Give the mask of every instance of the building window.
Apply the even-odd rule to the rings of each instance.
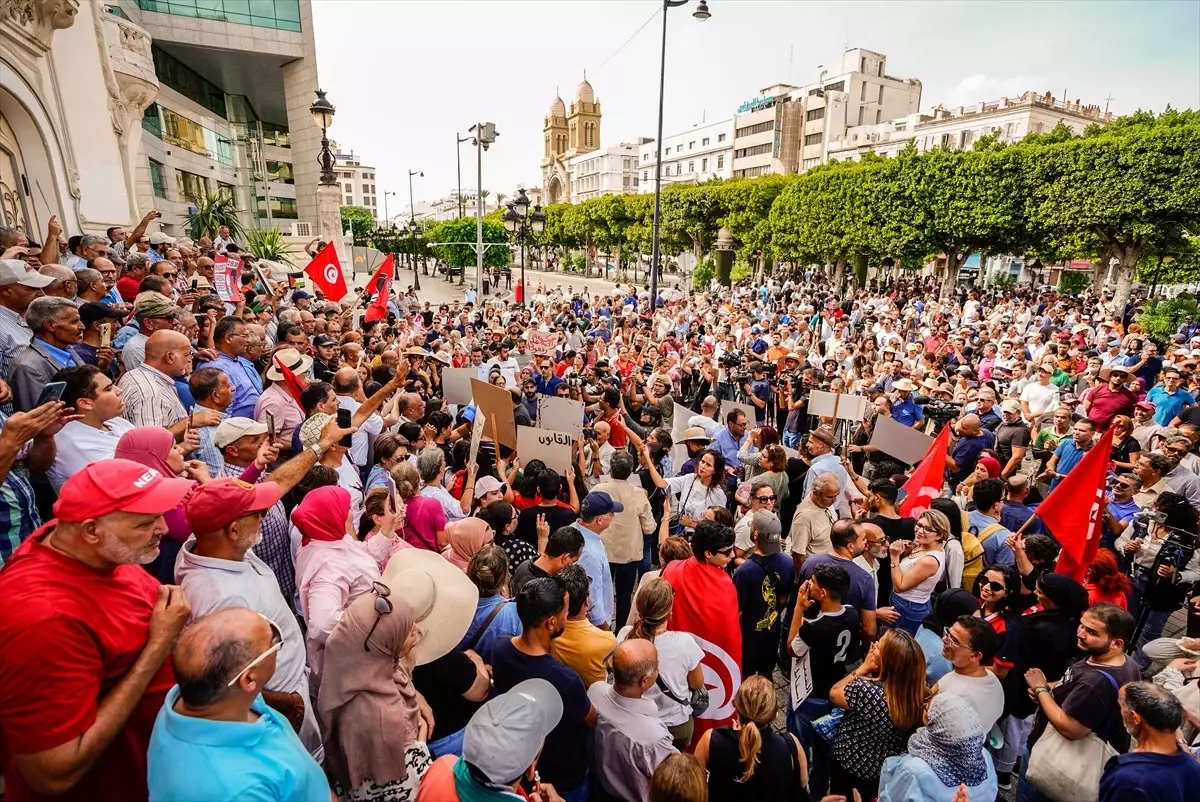
[[[726,139],[726,133],[722,133],[718,135],[718,142],[724,142]]]
[[[347,195],[345,201],[345,205],[353,205],[353,197],[349,195]]]
[[[230,201],[235,200],[235,189],[233,185],[217,181],[217,195]]]
[[[688,149],[690,150],[694,149],[695,143],[695,141],[689,141],[688,145]]]
[[[294,184],[295,182],[292,165],[287,162],[281,161],[267,160],[265,163],[266,169],[265,180],[272,183]]]
[[[143,112],[142,125],[143,129],[149,132],[157,138],[162,139],[162,125],[159,106],[155,103],[151,103]]]
[[[724,154],[719,154],[717,158],[717,169],[719,170],[723,169],[724,165]]]
[[[160,198],[167,199],[166,183],[164,173],[164,165],[152,159],[148,159],[150,180],[152,188],[153,195]]]
[[[639,185],[639,180],[638,178],[635,174],[632,179],[633,186],[636,187]]]
[[[706,137],[702,139],[702,147],[704,146],[708,146],[710,143],[710,138]]]
[[[806,146],[820,144],[823,140],[823,132],[818,132],[813,134],[809,134],[804,137],[804,145]]]
[[[207,178],[182,170],[176,170],[177,186],[180,197],[190,202],[196,202],[205,198],[209,191]]]
[[[823,88],[826,92],[831,91],[844,91],[845,85],[845,80],[827,85]]]
[[[665,149],[665,154],[663,155],[668,155],[671,153],[671,149],[669,146]]]
[[[648,159],[650,154],[648,153],[644,153],[646,154],[642,154],[642,160],[643,162],[648,161]]]
[[[222,118],[226,118],[228,114],[224,93],[215,85],[158,46],[152,44],[152,54],[156,75],[161,83],[176,91]]]
[[[297,219],[298,215],[295,198],[283,198],[271,196],[270,201],[272,218]],[[258,217],[267,217],[266,199],[262,196],[256,196],[256,206]]]
[[[770,142],[759,145],[735,150],[734,154],[735,158],[744,158],[772,152],[773,146]]]
[[[820,157],[816,157],[803,160],[802,167],[803,171],[809,169],[821,163]]]
[[[695,171],[695,161],[691,159],[688,163],[688,170],[689,174],[694,173]]]
[[[642,179],[643,181],[648,180],[648,171],[643,170],[642,175]]]
[[[701,161],[701,172],[706,173],[708,170],[708,159],[704,157]]]
[[[774,129],[775,124],[773,120],[771,120],[737,129],[735,132],[735,137],[740,138],[770,131]]]
[[[747,178],[760,176],[769,172],[769,166],[760,166],[756,167],[743,169],[733,171],[734,177],[743,177]]]
[[[825,107],[810,109],[806,115],[806,121],[814,121],[823,119],[825,116]]]
[[[262,128],[264,144],[270,145],[278,147],[290,148],[290,132],[286,127],[273,125],[264,121],[260,123]]]
[[[299,0],[137,0],[138,6],[143,10],[147,11],[297,32],[301,31]]]
[[[676,176],[681,175],[682,169],[682,163],[680,162],[676,164]]]
[[[352,193],[353,191],[353,185],[351,184],[345,184],[344,188],[346,193]]]

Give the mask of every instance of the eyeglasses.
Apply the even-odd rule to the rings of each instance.
[[[372,590],[376,595],[374,606],[377,616],[371,628],[364,639],[364,651],[369,653],[370,649],[368,642],[371,636],[377,627],[383,615],[393,612],[393,605],[389,598],[390,594],[390,589],[387,585],[375,580],[372,584]]]
[[[174,272],[170,272],[168,273],[161,273],[162,277],[166,279],[174,279],[178,274]]]
[[[723,556],[732,556],[734,551],[734,547],[730,546],[725,548],[717,550],[717,553]]]
[[[268,618],[259,614],[270,626],[272,633],[272,646],[236,673],[226,684],[226,688],[232,687],[245,673],[265,660],[271,655],[279,651],[283,645],[284,641],[281,631],[275,622]]]
[[[756,500],[762,502],[773,502],[776,500],[776,496],[772,494],[773,495],[758,495],[753,498]]]
[[[1001,583],[988,580],[990,581],[982,581],[980,588],[987,587],[994,593],[1005,591],[1007,589],[1005,585]]]
[[[943,642],[951,646],[958,648],[971,648],[968,646],[958,641],[947,631],[942,638]]]
[[[1136,485],[1132,482],[1117,481],[1115,486],[1127,489],[1135,489]]]

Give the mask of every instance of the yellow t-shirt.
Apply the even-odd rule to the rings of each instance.
[[[606,678],[605,660],[616,647],[616,639],[613,633],[600,629],[585,619],[568,620],[562,635],[552,641],[551,650],[552,656],[577,673],[586,687],[596,682],[603,682]]]

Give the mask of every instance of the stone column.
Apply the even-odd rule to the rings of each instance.
[[[717,234],[715,259],[716,265],[716,277],[719,284],[725,287],[731,286],[731,271],[734,260],[733,240],[731,231],[723,226]]]
[[[343,231],[340,213],[342,194],[339,185],[318,185],[315,193],[316,201],[317,233],[320,239],[335,246],[348,283],[352,280],[352,266],[349,261],[349,255],[343,242]]]

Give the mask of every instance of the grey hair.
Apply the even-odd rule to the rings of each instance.
[[[615,687],[629,688],[638,686],[647,677],[658,669],[657,659],[643,659],[630,662],[626,665],[614,659],[612,663]]]
[[[423,482],[429,482],[434,480],[445,464],[445,453],[439,448],[434,446],[425,448],[418,456],[417,467]]]
[[[103,245],[107,246],[108,242],[107,238],[97,235],[83,235],[80,240],[79,245],[80,248],[91,247],[98,245]]]
[[[300,311],[292,307],[280,309],[277,316],[280,323],[299,323],[301,319]]]
[[[148,267],[150,262],[149,258],[146,254],[139,252],[128,252],[125,258],[126,266],[126,270],[130,271],[138,267]]]
[[[25,314],[25,322],[34,333],[40,333],[48,323],[55,321],[64,310],[77,308],[71,300],[58,297],[38,297],[30,304]]]
[[[1157,731],[1174,733],[1182,724],[1184,719],[1183,705],[1175,695],[1147,681],[1135,681],[1123,686],[1125,707],[1143,719],[1148,727]]]
[[[1181,445],[1186,447],[1190,451],[1193,446],[1190,438],[1183,435],[1176,435],[1165,438],[1164,439],[1163,443],[1175,446]]]
[[[90,268],[81,268],[74,273],[80,287],[89,287],[95,283],[101,282],[103,278],[102,274],[97,270]]]
[[[835,486],[840,490],[841,486],[840,482],[837,476],[830,472],[823,472],[817,476],[812,489],[816,490],[821,487],[825,487],[831,484]]]

